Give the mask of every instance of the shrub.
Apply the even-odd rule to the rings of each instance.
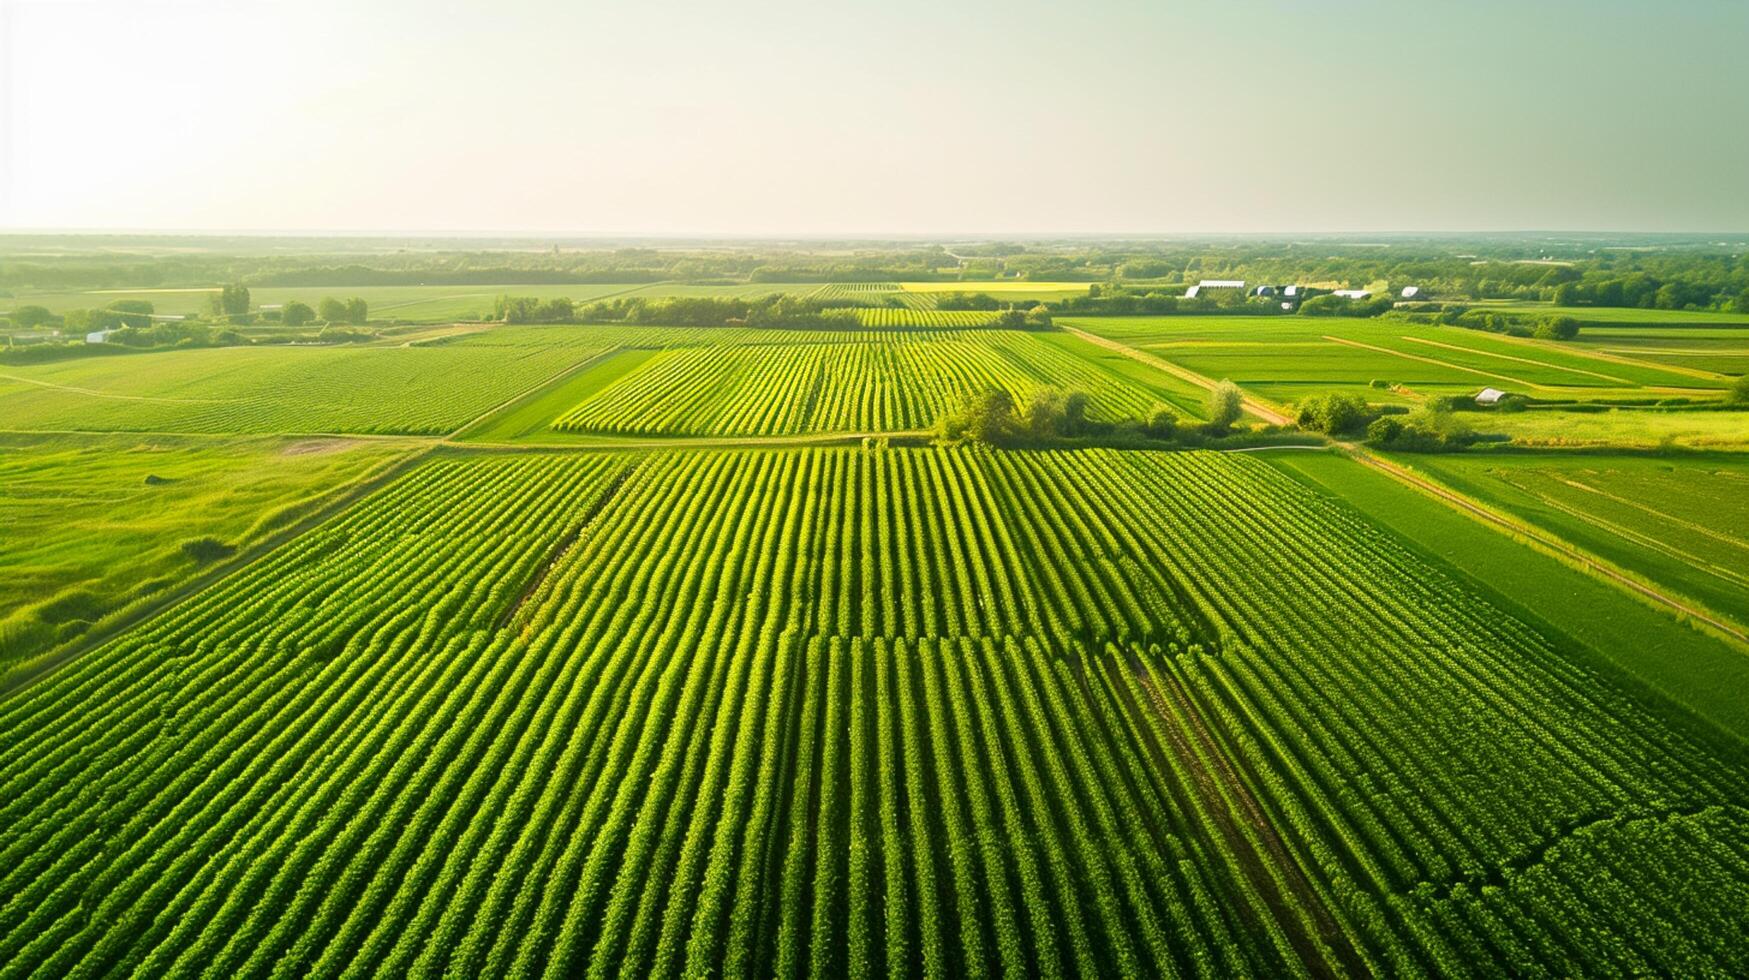
[[[1167,406],[1160,405],[1151,410],[1143,425],[1143,433],[1150,438],[1160,440],[1170,439],[1175,436],[1179,421],[1175,412]]]
[[[183,554],[188,558],[198,563],[206,563],[222,559],[234,553],[235,548],[211,536],[205,536],[183,541],[180,547]]]
[[[1727,391],[1725,399],[1727,404],[1742,406],[1749,406],[1749,374],[1738,377]]]
[[[1242,394],[1238,386],[1229,380],[1223,379],[1209,392],[1207,404],[1208,427],[1211,432],[1217,434],[1223,433],[1241,418],[1243,408]]]
[[[1534,331],[1534,336],[1539,339],[1556,340],[1570,340],[1577,336],[1580,330],[1580,322],[1572,316],[1561,315],[1546,318],[1537,325]]]
[[[1328,394],[1308,399],[1302,403],[1297,421],[1301,428],[1336,434],[1358,432],[1366,426],[1372,414],[1366,401],[1358,394],[1342,392]]]

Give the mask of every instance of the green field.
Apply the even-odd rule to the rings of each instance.
[[[1536,411],[1488,414],[1471,420],[1476,430],[1531,448],[1633,449],[1644,450],[1673,446],[1692,449],[1738,451],[1749,450],[1749,411],[1667,411],[1625,408],[1616,408],[1598,412]]]
[[[133,354],[7,367],[0,371],[0,416],[6,429],[32,430],[435,434],[448,432],[611,346],[582,331],[528,328],[460,337],[442,344],[397,347],[263,346]]]
[[[895,281],[627,286],[622,295],[750,296],[781,289],[858,307],[843,329],[449,323],[494,293],[400,296],[432,321],[362,343],[167,349],[0,369],[0,899],[0,976],[212,976],[1737,976],[1749,965],[1749,645],[1683,620],[1676,605],[1749,621],[1749,412],[1634,408],[1462,413],[1477,432],[1554,451],[1483,444],[1452,455],[1394,455],[1405,475],[1355,445],[1241,419],[1233,437],[1209,425],[1206,380],[1229,378],[1278,405],[1337,390],[1408,408],[1490,385],[1562,402],[1720,398],[1737,327],[1617,324],[1562,345],[1399,321],[1304,317],[1058,317],[1082,331],[993,329],[990,313],[939,310],[942,291]],[[1177,436],[1014,428],[987,443],[933,441],[918,433],[993,387],[1024,405],[1041,389],[1087,392],[1094,422],[1138,419],[1167,404],[1187,423]],[[1467,500],[1518,519],[1517,537],[1461,508]],[[1640,593],[1584,562],[1581,550],[1646,586]],[[1002,280],[1003,298],[1065,284]]]
[[[208,538],[231,550],[242,550],[306,514],[329,495],[409,450],[390,442],[264,438],[223,441],[169,438],[0,435],[0,582],[0,668],[7,668],[74,638],[116,612],[179,585],[215,559],[196,559],[183,551],[184,546]]]
[[[1169,317],[1067,318],[1063,322],[1162,357],[1210,377],[1227,378],[1262,396],[1285,404],[1332,391],[1356,391],[1376,402],[1412,403],[1431,394],[1468,395],[1490,385],[1537,398],[1558,399],[1685,395],[1706,398],[1729,384],[1726,378],[1691,373],[1681,368],[1612,355],[1607,359],[1582,346],[1523,340],[1478,331],[1392,321],[1310,317],[1175,316]],[[1372,382],[1400,386],[1396,391],[1374,386]]]
[[[1392,479],[1336,453],[1275,452],[1268,461],[1301,482],[1364,511],[1367,517],[1427,560],[1442,565],[1492,601],[1531,623],[1545,624],[1548,635],[1568,640],[1557,644],[1581,664],[1590,663],[1623,677],[1633,686],[1677,705],[1741,742],[1749,744],[1749,704],[1739,694],[1749,682],[1749,658],[1744,649],[1692,627],[1675,627],[1667,612],[1626,598],[1621,590]],[[1418,457],[1407,461],[1420,469],[1433,457]]]
[[[1082,356],[1089,346],[1071,337],[995,330],[853,334],[794,330],[780,342],[711,343],[665,349],[587,396],[552,423],[562,431],[628,435],[789,435],[812,432],[871,432],[925,429],[975,390],[990,386],[1005,388],[1020,402],[1038,388],[1056,386],[1089,393],[1095,418],[1143,418],[1154,405],[1169,403],[1188,415],[1198,412],[1199,393],[1161,373],[1147,379],[1109,369]]]
[[[21,972],[411,973],[870,974],[887,972],[1121,975],[1466,972],[1465,963],[1572,974],[1733,972],[1744,965],[1745,771],[1559,649],[1552,639],[1382,533],[1360,511],[1307,490],[1261,460],[1212,454],[851,449],[607,455],[544,453],[438,458],[288,548],[0,705],[3,960]],[[87,731],[79,753],[49,733]]]
[[[1749,535],[1749,457],[1726,455],[1651,457],[1550,453],[1431,456],[1414,461],[1425,471],[1448,484],[1583,547],[1742,624],[1749,624]]]

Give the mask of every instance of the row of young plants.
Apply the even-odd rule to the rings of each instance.
[[[998,386],[1019,398],[1036,389],[1061,384],[1095,394],[1096,411],[1119,417],[1144,415],[1158,395],[1022,331],[933,331],[925,333],[886,333],[845,343],[714,345],[667,350],[584,400],[552,423],[559,430],[628,435],[785,435],[812,432],[905,431],[925,428],[971,393]]]
[[[1357,513],[1312,493],[1257,459],[1207,453],[870,449],[442,456],[276,555],[0,706],[0,973],[420,975],[1216,975],[1322,972],[1734,972],[1746,949],[1735,908],[1749,862],[1741,770],[1398,545]]]

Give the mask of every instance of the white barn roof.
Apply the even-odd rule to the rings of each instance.
[[[1497,404],[1506,394],[1504,391],[1490,387],[1486,387],[1479,393],[1475,396],[1475,400],[1478,404],[1487,405]]]

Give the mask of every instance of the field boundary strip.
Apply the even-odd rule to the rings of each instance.
[[[501,413],[521,403],[562,382],[592,365],[621,351],[623,347],[617,344],[586,357],[555,374],[533,385],[469,420],[443,437],[447,440],[459,439],[468,432]]]

